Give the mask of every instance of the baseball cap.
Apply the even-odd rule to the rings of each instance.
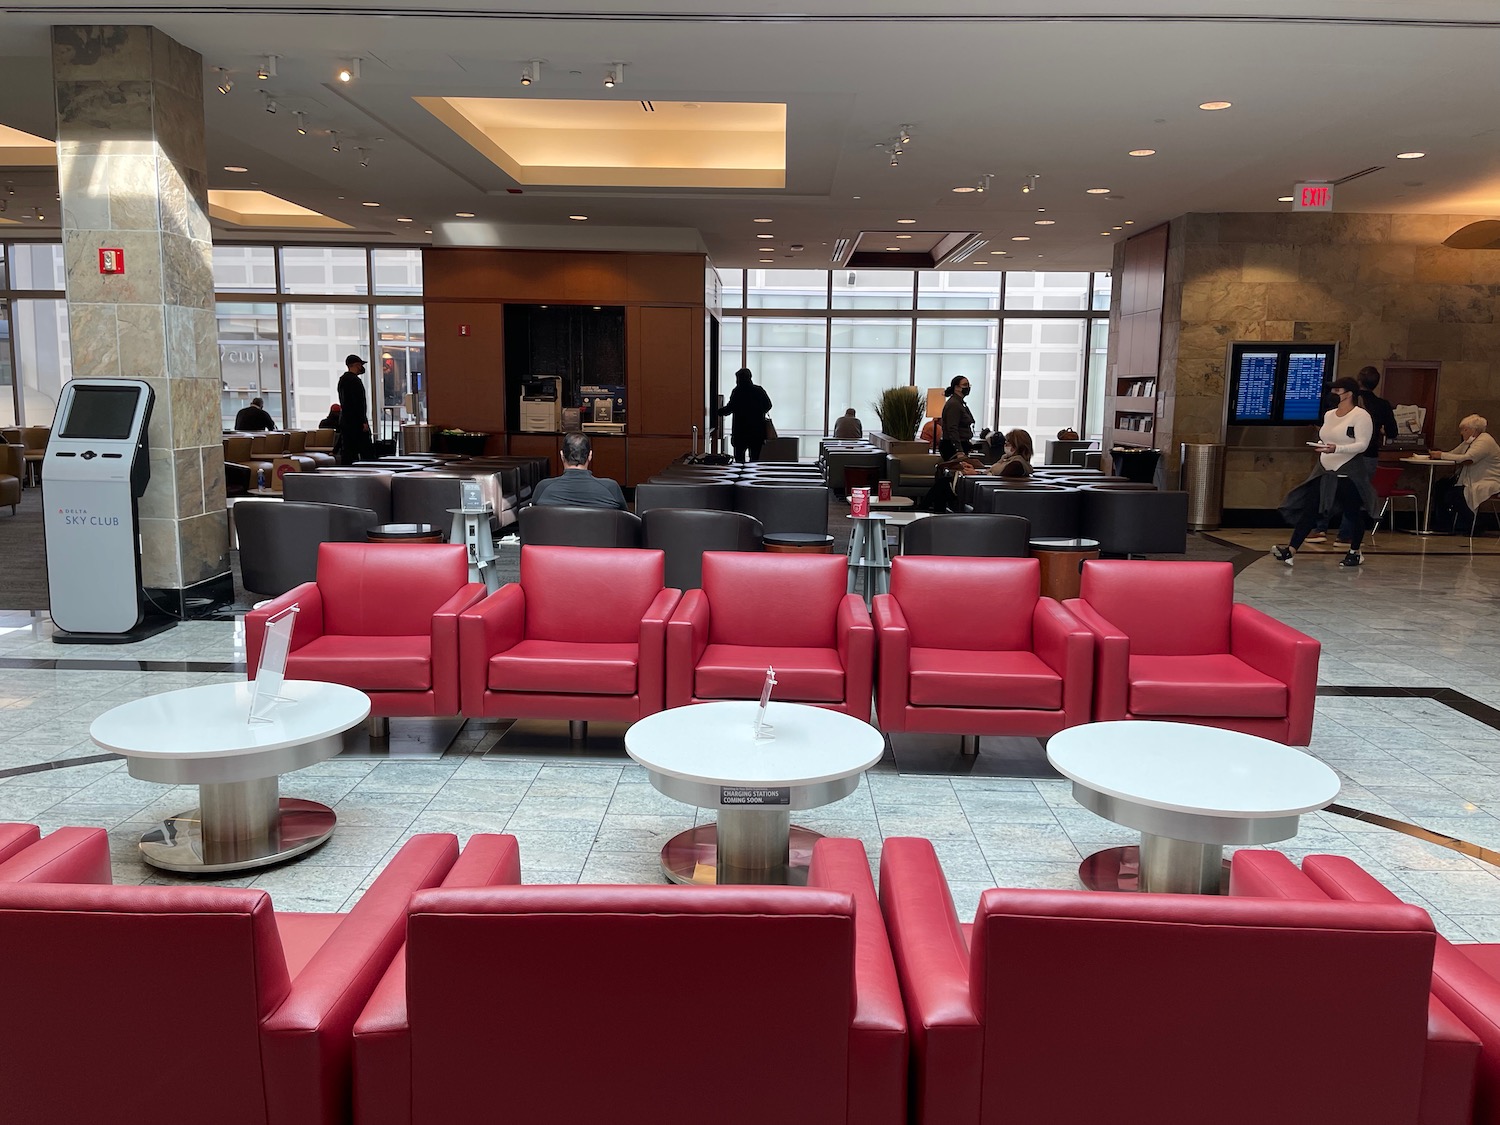
[[[365,360],[356,354],[351,354],[346,357],[346,365],[355,364],[365,365]]]

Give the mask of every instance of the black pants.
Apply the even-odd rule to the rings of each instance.
[[[1336,479],[1335,508],[1342,508],[1345,522],[1349,529],[1350,551],[1358,551],[1367,528],[1368,520],[1358,488],[1347,477],[1341,476]],[[1294,549],[1298,549],[1319,521],[1318,505],[1309,504],[1296,525],[1289,544]]]
[[[962,513],[965,509],[954,491],[947,469],[937,468],[934,475],[934,483],[916,506],[919,510],[937,513],[953,512]]]
[[[1432,529],[1446,533],[1453,533],[1473,526],[1475,515],[1466,502],[1463,488],[1455,477],[1449,477],[1435,484],[1432,503],[1436,514]]]
[[[338,463],[342,465],[351,465],[358,461],[369,459],[371,435],[363,430],[341,432],[339,436],[337,454]]]
[[[748,462],[759,462],[764,442],[764,438],[753,441],[732,439],[731,439],[735,462],[745,463],[748,455]]]

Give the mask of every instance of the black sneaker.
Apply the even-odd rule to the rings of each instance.
[[[1361,552],[1356,550],[1349,550],[1338,565],[1342,568],[1353,568],[1361,566],[1363,561],[1363,557]]]
[[[1271,552],[1272,556],[1276,559],[1289,567],[1293,565],[1294,561],[1294,553],[1287,546],[1277,545],[1272,547]]]

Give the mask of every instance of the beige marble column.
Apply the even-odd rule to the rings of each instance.
[[[214,308],[201,57],[156,29],[143,26],[53,26],[53,68],[58,124],[58,166],[74,377],[144,378],[156,391],[150,431],[151,482],[140,504],[144,584],[149,588],[178,592],[229,574],[220,413],[221,381]],[[123,248],[125,273],[100,275],[99,249]]]

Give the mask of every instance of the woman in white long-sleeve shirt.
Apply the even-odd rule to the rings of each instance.
[[[1298,550],[1317,522],[1320,512],[1330,511],[1336,500],[1347,512],[1356,513],[1349,551],[1340,562],[1340,567],[1358,567],[1363,561],[1360,549],[1367,523],[1366,513],[1374,509],[1375,501],[1367,459],[1361,456],[1370,442],[1374,431],[1371,416],[1357,404],[1358,385],[1353,378],[1336,379],[1330,388],[1339,401],[1324,417],[1316,447],[1320,461],[1310,476],[1288,498],[1281,508],[1283,515],[1295,510],[1295,525],[1289,545],[1272,547],[1273,556],[1290,567]]]

